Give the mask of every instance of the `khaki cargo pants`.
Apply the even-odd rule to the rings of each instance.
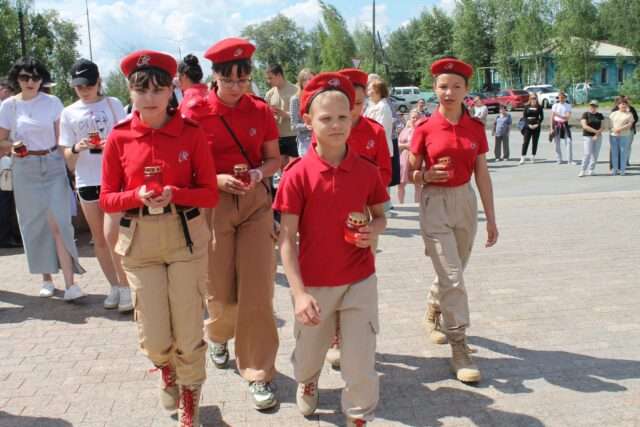
[[[336,317],[340,316],[341,357],[340,361],[342,378],[345,382],[345,387],[342,392],[342,409],[347,417],[364,419],[371,421],[374,417],[374,411],[379,401],[379,379],[375,367],[376,336],[379,330],[377,280],[375,274],[366,279],[350,285],[334,287],[306,287],[306,291],[316,299],[321,309],[321,323],[315,326],[306,326],[296,321],[294,325],[295,348],[291,358],[294,368],[294,377],[298,383],[307,383],[320,373],[328,350],[336,330]]]
[[[209,253],[209,275],[207,305],[209,317],[205,322],[205,333],[210,341],[222,343],[235,337],[236,364],[242,377],[249,381],[270,381],[275,374],[275,362],[279,341],[273,308],[273,300],[275,273],[273,267],[275,261],[274,240],[272,236],[273,218],[271,207],[271,196],[263,185],[258,183],[254,190],[240,197],[222,191],[214,220],[215,247]]]
[[[134,307],[134,316],[138,326],[139,343],[142,352],[158,367],[170,364],[175,366],[178,385],[202,384],[206,379],[205,366],[206,344],[203,338],[202,324],[207,276],[207,255],[210,238],[210,231],[203,213],[187,221],[193,243],[192,254],[188,249],[179,216],[174,212],[161,215],[126,217],[121,223],[115,251],[122,256],[123,266],[131,287]]]
[[[431,258],[436,275],[429,293],[428,302],[439,308],[443,316],[443,332],[452,340],[464,338],[466,328],[470,325],[468,299],[463,273],[470,257],[477,228],[477,201],[475,193],[469,184],[457,187],[424,186],[422,192],[420,210],[420,220],[422,235],[425,245],[425,254]]]

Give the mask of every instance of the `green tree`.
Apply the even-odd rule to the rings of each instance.
[[[424,11],[417,20],[412,22],[409,26],[410,37],[415,40],[415,49],[416,65],[421,74],[421,83],[424,88],[430,88],[432,85],[432,79],[430,71],[430,65],[437,59],[444,56],[449,56],[453,54],[452,48],[453,42],[453,19],[447,15],[444,11],[436,7]],[[416,34],[415,39],[412,34]]]
[[[556,83],[561,86],[566,86],[576,82],[590,81],[597,65],[594,56],[594,41],[599,34],[597,26],[598,18],[598,10],[591,0],[555,0],[555,36],[557,63],[557,72]]]
[[[612,43],[627,47],[633,51],[636,56],[640,56],[640,0],[603,0],[599,5],[599,27],[603,34],[605,39]]]
[[[369,73],[373,72],[374,49],[371,29],[361,24],[360,26],[356,27],[352,35],[356,49],[356,53],[355,57],[360,60],[359,68]],[[376,61],[379,65],[382,61],[379,49],[376,48]]]
[[[12,64],[20,54],[18,22],[18,18],[15,9],[11,8],[7,0],[0,0],[0,46],[3,46],[0,50],[0,76],[5,76],[8,72]]]
[[[248,26],[242,31],[242,35],[254,41],[256,45],[256,52],[254,56],[259,68],[263,70],[270,64],[281,64],[289,81],[296,81],[298,71],[304,66],[304,60],[307,47],[307,38],[303,29],[295,25],[294,21],[280,14],[275,17],[262,23]]]
[[[506,29],[507,33],[502,35],[513,39],[512,50],[514,58],[519,58],[519,71],[521,75],[523,85],[531,83],[542,83],[544,79],[544,55],[546,50],[550,45],[552,33],[549,3],[545,0],[522,0],[512,29]]]
[[[116,71],[112,71],[106,78],[103,83],[104,90],[106,95],[118,98],[124,106],[130,103],[130,98],[127,79],[120,72]]]
[[[322,47],[327,36],[326,32],[320,22],[316,27],[308,33],[307,37],[308,41],[308,46],[306,50],[305,66],[316,72],[320,71],[322,68]]]
[[[326,35],[323,40],[320,54],[322,66],[322,71],[333,71],[352,66],[352,60],[356,55],[356,49],[354,41],[346,26],[346,22],[335,7],[320,1],[320,5],[322,9],[322,14]]]

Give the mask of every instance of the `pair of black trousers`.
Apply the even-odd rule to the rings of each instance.
[[[0,246],[18,246],[21,242],[21,238],[18,225],[16,211],[15,203],[12,191],[0,191]]]
[[[541,130],[541,126],[539,126],[535,129],[530,129],[527,125],[523,130],[524,141],[521,154],[522,156],[526,156],[528,148],[530,141],[532,141],[532,155],[535,156],[537,152],[537,148]]]

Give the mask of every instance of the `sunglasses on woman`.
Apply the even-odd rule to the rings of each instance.
[[[38,75],[24,74],[19,74],[17,79],[21,82],[27,83],[30,80],[34,82],[38,82],[42,80],[42,77]]]

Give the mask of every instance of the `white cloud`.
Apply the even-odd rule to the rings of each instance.
[[[456,5],[456,0],[439,0],[437,6],[449,15],[452,15]]]
[[[293,20],[298,25],[308,30],[316,26],[321,17],[321,8],[318,0],[307,0],[302,2],[299,2],[280,11],[283,15]]]
[[[352,30],[356,27],[362,25],[370,29],[372,28],[373,16],[372,17],[373,8],[371,4],[363,6],[360,10],[360,14],[356,18],[349,20],[350,28]],[[376,3],[376,30],[382,34],[389,32],[389,21],[387,4],[382,3]]]

